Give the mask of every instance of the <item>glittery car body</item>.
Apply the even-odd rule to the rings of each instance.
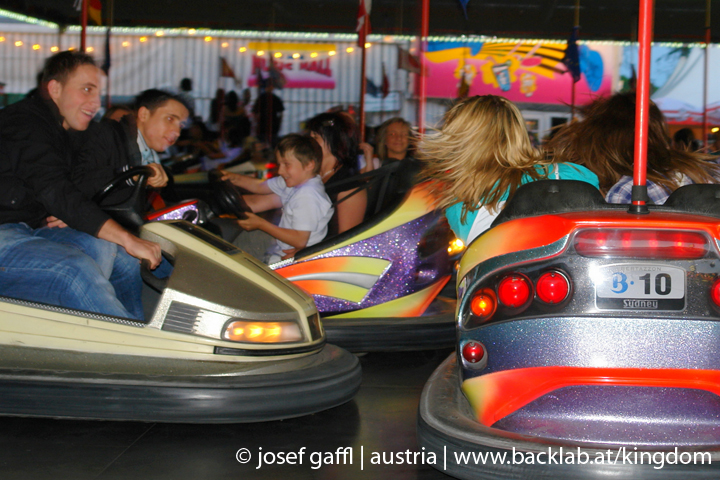
[[[321,314],[329,341],[354,351],[433,348],[452,345],[454,341],[454,302],[437,296],[452,276],[452,264],[448,252],[448,246],[453,237],[442,213],[435,210],[425,185],[418,185],[410,190],[398,204],[352,230],[301,252],[293,258],[270,266],[277,273],[287,278],[312,296]]]
[[[715,199],[712,185],[695,185],[644,215],[629,214],[626,205],[606,205],[596,190],[580,189],[596,198],[586,203],[579,197],[585,193],[569,189],[566,196],[581,207],[545,205],[525,216],[511,214],[471,244],[463,258],[458,276],[458,350],[433,375],[426,386],[420,406],[419,435],[421,445],[432,451],[541,453],[546,452],[586,452],[594,460],[599,452],[646,452],[649,459],[656,452],[707,450],[706,465],[720,459],[720,288],[720,200]],[[584,464],[452,462],[447,472],[460,478],[476,478],[479,474],[503,476],[511,475],[562,478],[587,478],[606,475],[622,478],[657,477],[656,467],[631,461]],[[559,290],[542,282],[550,276],[564,278],[558,297],[548,295]],[[665,465],[664,479],[683,475],[682,465]],[[531,194],[553,196],[553,191],[537,184]],[[523,284],[522,288],[508,287],[510,280]]]

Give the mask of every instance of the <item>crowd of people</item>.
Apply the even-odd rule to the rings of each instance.
[[[428,181],[438,208],[443,210],[455,234],[467,243],[488,229],[504,204],[522,184],[543,179],[571,179],[592,183],[612,203],[631,203],[636,98],[631,93],[598,99],[583,109],[582,118],[560,128],[542,150],[532,145],[519,109],[505,98],[493,95],[477,96],[459,101],[446,114],[438,129],[417,140],[409,123],[400,117],[390,118],[375,131],[375,144],[360,143],[357,123],[348,112],[325,112],[308,120],[302,133],[278,138],[284,106],[269,82],[252,107],[248,93],[217,91],[208,125],[194,116],[187,82],[179,94],[153,89],[141,93],[132,106],[109,108],[101,122],[92,121],[100,109],[100,70],[89,55],[67,50],[47,59],[39,87],[27,98],[0,111],[0,270],[0,295],[142,321],[140,261],[146,261],[158,276],[168,276],[172,268],[163,261],[158,244],[140,239],[111,218],[93,198],[114,176],[134,166],[147,165],[152,173],[147,184],[158,190],[166,185],[169,177],[158,156],[171,150],[201,164],[204,169],[228,167],[246,162],[261,163],[274,159],[280,169],[273,179],[223,171],[222,178],[250,192],[245,199],[252,210],[246,219],[236,220],[241,229],[263,233],[263,248],[258,255],[270,264],[335,234],[346,232],[364,221],[369,202],[367,189],[343,187],[350,178],[368,179],[367,173],[398,161],[422,165],[421,179]],[[690,139],[670,139],[662,114],[651,105],[648,144],[648,201],[662,204],[671,192],[685,184],[717,182],[720,172],[714,156],[697,152]],[[279,224],[274,223],[256,213],[282,208]],[[129,178],[130,187],[139,179]]]

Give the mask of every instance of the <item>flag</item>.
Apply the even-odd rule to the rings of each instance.
[[[109,75],[109,70],[111,65],[110,42],[110,27],[108,27],[106,31],[105,54],[104,60],[101,69],[106,73],[104,74]]]
[[[567,43],[565,54],[561,62],[567,67],[567,71],[572,75],[574,82],[578,82],[581,77],[578,46],[577,45],[578,33],[579,27],[574,27],[571,35]]]
[[[382,94],[381,87],[378,86],[368,78],[366,78],[366,94],[371,96],[376,97],[380,96]]]
[[[421,66],[419,58],[410,54],[408,51],[398,46],[398,61],[397,68],[405,70],[413,73],[420,74],[421,70]]]
[[[220,57],[220,77],[226,77],[233,78],[237,83],[237,80],[234,71],[229,65],[224,57]]]
[[[390,91],[390,85],[388,75],[387,77],[385,66],[383,61],[382,66],[382,79],[381,90],[382,96],[383,98],[387,97]]]
[[[102,5],[100,0],[89,0],[88,9],[88,15],[98,26],[102,25]]]
[[[459,1],[461,5],[466,19],[468,18],[467,16],[467,12],[466,8],[468,3],[469,3],[469,0],[459,0]]]
[[[366,33],[370,34],[370,19],[369,19],[371,8],[371,0],[359,0],[359,7],[357,17],[357,23],[356,30],[358,33],[358,47],[364,48],[366,41]]]
[[[88,17],[92,19],[98,26],[102,25],[102,5],[100,0],[88,0]],[[75,0],[74,4],[74,8],[78,11],[82,11],[83,0]]]

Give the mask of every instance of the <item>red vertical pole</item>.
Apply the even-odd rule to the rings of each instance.
[[[359,116],[360,140],[361,142],[365,142],[365,121],[366,117],[365,112],[366,78],[366,46],[368,35],[369,17],[367,14],[363,23],[363,35],[362,33],[363,42],[361,46],[361,86]]]
[[[711,37],[711,19],[710,14],[711,4],[711,0],[706,0],[705,41],[704,64],[703,96],[703,125],[702,129],[703,135],[703,146],[706,147],[705,151],[710,151],[707,149],[708,145],[708,128],[707,107],[708,85],[709,59],[709,53]]]
[[[421,69],[419,80],[418,118],[419,133],[422,134],[425,132],[426,106],[427,86],[427,63],[426,56],[429,31],[429,0],[422,0],[421,33],[420,49]]]
[[[636,101],[635,144],[634,155],[634,176],[632,196],[631,213],[647,213],[647,189],[646,185],[647,171],[647,144],[650,98],[650,76],[651,48],[653,21],[653,0],[640,0],[639,25],[639,53]]]
[[[576,83],[573,78],[572,84],[571,97],[571,120],[575,120],[576,98]],[[580,0],[575,0],[574,23],[574,27],[577,28],[578,34],[579,38],[579,30],[580,24],[579,25],[580,8]]]
[[[88,6],[88,0],[82,0],[81,15],[81,51],[84,52],[86,51],[86,32],[87,28]]]

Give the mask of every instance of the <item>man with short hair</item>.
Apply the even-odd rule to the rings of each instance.
[[[92,58],[81,52],[65,51],[46,59],[41,86],[36,94],[0,111],[0,295],[126,318],[143,319],[140,294],[139,262],[128,257],[128,253],[137,259],[149,260],[152,269],[160,263],[161,253],[159,245],[136,237],[120,226],[82,193],[71,180],[72,158],[69,130],[86,130],[100,106],[100,73]],[[69,228],[49,228],[66,223]]]
[[[90,199],[118,174],[134,166],[147,165],[154,169],[154,175],[148,179],[148,185],[157,188],[165,186],[168,180],[167,174],[159,163],[158,153],[166,150],[178,140],[182,127],[189,115],[189,110],[180,97],[161,90],[151,89],[141,93],[135,100],[133,114],[126,115],[118,121],[105,120],[98,123],[92,123],[85,131],[72,133],[76,151],[74,162],[72,179],[81,191]],[[107,200],[108,204],[116,204],[129,194],[121,190]]]

